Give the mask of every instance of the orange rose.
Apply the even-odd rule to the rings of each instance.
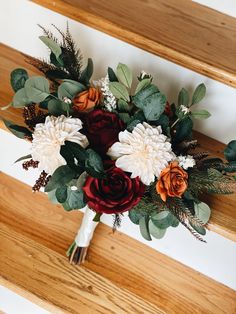
[[[178,166],[178,161],[173,161],[175,162],[170,163],[170,165],[162,171],[159,179],[156,186],[157,193],[159,193],[163,201],[166,202],[167,196],[174,197],[181,197],[184,192],[186,191],[187,187],[187,183],[188,175],[182,168]]]
[[[94,107],[98,104],[101,96],[101,94],[99,90],[93,87],[90,87],[89,89],[82,92],[76,95],[73,100],[73,109],[76,111],[88,111]]]

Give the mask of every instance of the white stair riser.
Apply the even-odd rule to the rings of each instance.
[[[49,28],[51,23],[64,30],[68,21],[73,36],[81,49],[83,53],[85,62],[87,57],[92,57],[94,61],[95,67],[94,79],[104,76],[108,65],[114,67],[120,62],[128,64],[133,69],[134,73],[138,75],[141,70],[152,73],[159,87],[168,97],[169,102],[176,101],[180,88],[185,87],[191,92],[197,84],[204,82],[207,87],[207,96],[199,107],[208,109],[212,113],[212,117],[205,121],[196,121],[195,128],[205,134],[226,143],[236,137],[236,125],[235,121],[236,111],[235,101],[236,97],[236,89],[213,80],[146,52],[105,34],[95,30],[35,4],[24,0],[10,0],[0,5],[5,9],[0,10],[0,23],[1,29],[8,30],[0,32],[0,41],[25,53],[38,57],[48,57],[48,50],[38,38],[42,33],[37,23]]]

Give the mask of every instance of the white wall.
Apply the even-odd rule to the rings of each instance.
[[[48,54],[44,46],[37,38],[41,33],[36,23],[49,27],[52,22],[64,30],[68,19],[72,34],[78,43],[84,55],[85,60],[88,56],[94,58],[95,68],[94,80],[103,76],[108,65],[114,67],[120,62],[129,64],[136,74],[143,70],[151,73],[156,77],[156,81],[161,90],[167,94],[170,101],[175,101],[182,86],[192,90],[199,82],[204,82],[208,89],[207,96],[201,107],[206,107],[212,114],[212,118],[201,123],[196,123],[195,127],[202,132],[226,143],[233,138],[236,138],[236,125],[235,121],[236,111],[236,90],[230,87],[198,74],[153,55],[67,18],[40,7],[26,0],[9,0],[0,2],[0,41],[23,52],[36,56],[44,57]],[[122,231],[160,251],[209,276],[235,289],[236,285],[235,267],[236,263],[236,244],[212,232],[208,233],[206,238],[208,243],[204,244],[198,242],[183,228],[169,230],[165,238],[159,241],[146,242],[140,237],[138,228],[130,223],[128,219],[123,219]],[[29,184],[33,182],[37,176],[37,171],[32,172],[31,176],[23,171],[19,165],[13,165],[14,160],[28,152],[28,143],[20,141],[11,135],[0,130],[0,149],[1,153],[0,170],[5,172]],[[226,0],[224,4],[224,10],[235,15],[236,5],[234,1]],[[221,1],[197,0],[210,6],[214,4],[221,6]],[[6,301],[0,288],[0,309],[5,309],[3,305]],[[105,217],[104,223],[111,224],[109,217]],[[7,313],[18,313],[11,310],[6,310]],[[8,304],[15,298],[11,296]],[[227,8],[227,1],[230,6]]]

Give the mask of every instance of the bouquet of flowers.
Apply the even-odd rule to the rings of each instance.
[[[41,71],[45,76],[28,77],[28,73],[23,69],[16,69],[11,74],[11,83],[15,93],[11,105],[15,108],[23,108],[23,115],[26,126],[19,126],[5,120],[6,125],[16,136],[29,140],[32,144],[30,154],[17,160],[23,162],[23,168],[27,171],[30,167],[39,168],[41,173],[32,190],[39,191],[42,187],[53,202],[60,203],[66,211],[85,209],[83,220],[77,235],[67,253],[72,263],[80,263],[84,261],[89,243],[102,214],[110,214],[114,216],[114,229],[120,225],[124,212],[128,212],[129,219],[140,228],[141,235],[147,240],[162,238],[169,227],[177,227],[181,222],[198,240],[203,241],[210,215],[210,207],[200,200],[203,193],[233,193],[236,187],[236,181],[232,173],[236,172],[236,141],[231,141],[225,148],[225,160],[209,156],[208,152],[199,152],[197,140],[192,138],[193,118],[208,118],[211,114],[206,110],[194,110],[194,106],[204,98],[206,91],[204,84],[197,86],[191,98],[185,88],[180,91],[177,104],[169,104],[166,97],[153,82],[153,77],[143,71],[135,80],[129,66],[119,63],[115,71],[109,67],[105,77],[96,81],[91,80],[93,72],[93,62],[89,58],[86,66],[82,68],[82,57],[74,42],[68,28],[65,33],[55,27],[59,32],[61,39],[56,38],[53,33],[43,28],[44,35],[39,38],[50,50],[50,60],[42,60],[26,56],[27,61]]]

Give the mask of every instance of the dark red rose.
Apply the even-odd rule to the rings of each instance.
[[[98,153],[103,156],[107,153],[108,149],[118,140],[118,136],[119,132],[124,130],[125,126],[123,121],[118,118],[117,114],[109,112],[99,109],[95,109],[86,115],[86,117],[82,120],[84,121],[83,130],[84,133],[87,137],[89,141],[91,148],[95,150]]]
[[[114,161],[106,161],[104,166],[106,171],[106,177],[103,179],[99,179],[88,176],[85,183],[83,190],[89,207],[95,211],[99,213],[116,214],[124,212],[132,209],[140,200],[143,195],[145,190],[145,186],[138,177],[131,179],[129,175],[119,168],[116,167]]]

